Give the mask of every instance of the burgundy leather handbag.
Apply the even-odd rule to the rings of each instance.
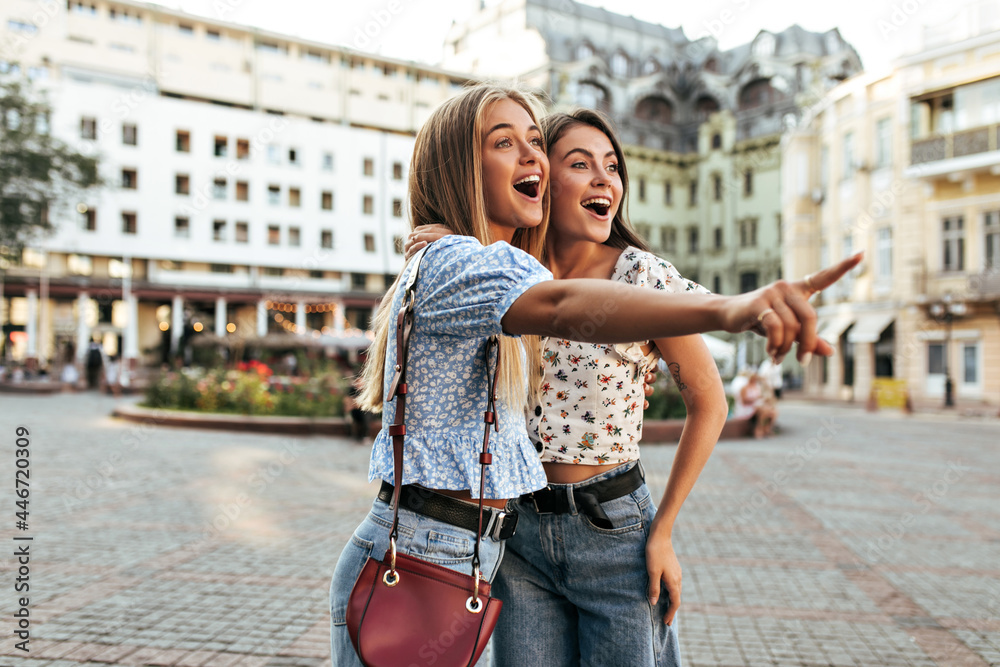
[[[496,369],[499,364],[499,347],[496,337],[490,338],[486,347],[486,363],[488,371],[488,405],[484,416],[485,428],[480,464],[479,524],[472,564],[472,572],[468,575],[396,551],[399,499],[402,486],[406,386],[405,377],[409,335],[412,328],[416,277],[423,254],[422,250],[414,259],[414,269],[408,278],[396,328],[397,362],[388,395],[397,401],[394,423],[388,428],[393,441],[394,464],[393,521],[390,536],[390,546],[381,560],[369,557],[350,594],[346,618],[350,638],[361,661],[367,667],[403,667],[416,664],[433,664],[439,667],[470,667],[479,659],[495,627],[502,605],[501,600],[490,597],[490,584],[481,577],[479,555],[482,530],[482,515],[486,468],[492,460],[488,450],[490,427],[498,429],[495,413]],[[496,366],[490,371],[490,356],[496,348]]]

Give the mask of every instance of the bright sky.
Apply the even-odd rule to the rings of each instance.
[[[723,50],[750,41],[762,29],[778,32],[795,23],[812,31],[825,31],[835,27],[858,50],[867,71],[882,70],[899,54],[912,52],[921,25],[938,24],[955,15],[959,8],[977,0],[842,0],[819,2],[807,0],[699,0],[695,2],[635,0],[581,0],[587,4],[606,7],[615,12],[672,27],[681,27],[691,40],[713,33]],[[453,20],[460,20],[479,4],[479,0],[365,0],[322,2],[311,0],[163,0],[156,3],[210,17],[256,26],[317,41],[340,44],[392,57],[435,64],[441,57],[443,40]],[[367,27],[370,34],[378,31],[373,39],[363,33]]]

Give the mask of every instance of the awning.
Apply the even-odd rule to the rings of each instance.
[[[857,324],[848,335],[848,341],[855,343],[874,343],[878,341],[882,333],[886,328],[895,318],[895,313],[877,313],[875,314],[865,314],[859,317]]]
[[[852,315],[842,314],[820,319],[817,329],[819,337],[831,343],[836,343],[845,330],[856,320]]]

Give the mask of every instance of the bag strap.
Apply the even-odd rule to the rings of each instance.
[[[402,305],[397,316],[396,329],[396,361],[388,392],[388,398],[397,400],[394,422],[388,429],[393,442],[394,486],[392,501],[393,519],[390,535],[391,559],[390,570],[385,575],[394,581],[398,576],[395,571],[396,541],[398,534],[398,513],[403,473],[403,449],[405,432],[405,407],[408,390],[406,379],[409,340],[413,325],[416,281],[426,247],[415,255],[411,261],[413,268],[403,286],[404,292]],[[480,579],[480,548],[482,533],[483,497],[485,493],[486,466],[492,464],[492,454],[488,451],[491,425],[499,432],[495,402],[500,356],[499,339],[492,335],[487,341],[485,349],[485,361],[487,373],[487,405],[484,414],[484,434],[482,451],[479,457],[481,470],[478,509],[478,524],[473,561],[473,597],[469,600],[473,607],[481,607],[478,595],[478,583]],[[494,348],[496,352],[496,363],[491,367],[490,362]]]

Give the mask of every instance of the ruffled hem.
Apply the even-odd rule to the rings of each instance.
[[[422,433],[410,431],[405,437],[403,477],[404,484],[418,484],[430,488],[456,490],[470,489],[473,498],[478,498],[480,484],[478,454],[482,448],[482,439],[437,433]],[[537,450],[525,434],[512,442],[496,445],[491,441],[492,464],[487,467],[485,499],[503,499],[512,498],[546,487],[547,481]],[[369,482],[380,478],[394,484],[392,464],[392,440],[384,428],[375,439],[369,470]]]

